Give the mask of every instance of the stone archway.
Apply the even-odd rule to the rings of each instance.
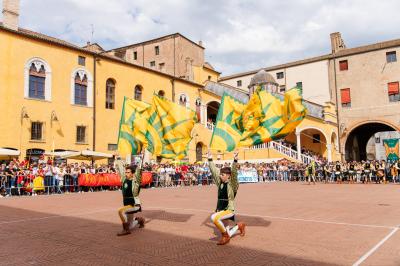
[[[344,150],[345,148],[345,160],[348,161],[352,160],[359,161],[367,159],[367,145],[369,141],[374,135],[375,133],[389,131],[396,131],[396,128],[383,122],[367,122],[358,125],[353,128],[348,135],[345,141]]]

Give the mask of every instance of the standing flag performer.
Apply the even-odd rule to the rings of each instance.
[[[142,162],[137,165],[131,165],[125,166],[123,162],[119,156],[118,156],[115,163],[117,171],[121,177],[123,202],[123,207],[119,208],[118,213],[122,223],[123,230],[116,235],[121,236],[131,234],[131,230],[135,228],[138,224],[140,229],[144,227],[145,219],[141,217],[134,218],[134,213],[141,212],[141,202],[139,197],[141,181],[141,170]]]
[[[235,221],[235,215],[234,202],[235,198],[239,185],[237,175],[237,165],[238,155],[237,151],[234,155],[234,159],[232,167],[224,167],[220,170],[217,169],[212,160],[212,156],[209,151],[208,157],[209,165],[213,179],[218,188],[218,195],[217,206],[214,214],[211,215],[211,220],[215,225],[220,232],[221,232],[222,236],[217,245],[224,245],[228,243],[233,235],[239,230],[241,237],[245,235],[245,223],[238,223],[232,228],[224,224],[227,224],[229,220]]]

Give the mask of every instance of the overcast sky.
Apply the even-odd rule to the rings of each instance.
[[[152,1],[136,0],[21,0],[20,26],[29,29],[72,42],[78,45],[83,45],[88,41],[97,42],[106,49],[110,49],[177,32],[196,42],[202,40],[205,47],[206,59],[218,70],[226,75],[330,53],[330,44],[329,33],[340,31],[347,47],[353,47],[387,40],[400,38],[400,0],[363,1],[359,0],[324,0],[271,0],[257,1],[173,0]],[[93,24],[94,32],[92,39],[92,28]]]

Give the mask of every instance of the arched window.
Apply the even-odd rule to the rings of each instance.
[[[188,98],[187,94],[183,93],[182,94],[181,93],[179,97],[179,101],[178,103],[183,106],[189,107],[190,105],[189,100],[189,96]]]
[[[134,91],[134,99],[140,101],[142,100],[142,87],[140,85],[136,85]]]
[[[196,144],[196,162],[200,162],[204,159],[202,158],[203,156],[203,144],[200,142]]]
[[[71,74],[71,98],[70,100],[71,104],[80,105],[91,107],[93,107],[93,79],[90,73],[85,69],[80,67],[74,70]]]
[[[181,94],[179,98],[179,104],[185,106],[186,106],[187,102],[187,98],[185,94]]]
[[[34,99],[38,99],[50,101],[51,99],[51,71],[49,65],[43,60],[39,58],[31,58],[25,66],[24,75],[25,80],[24,91],[24,97]]]
[[[34,63],[32,63],[29,72],[29,98],[44,99],[45,99],[45,83],[46,75],[44,65],[40,65],[37,69]]]
[[[198,123],[199,122],[201,121],[201,99],[199,98],[197,98],[195,103],[196,107],[196,111]]]
[[[115,107],[115,81],[112,79],[108,79],[106,82],[106,101],[105,105],[106,109],[114,109]]]
[[[81,75],[78,73],[76,73],[75,77],[74,96],[74,104],[81,105],[87,105],[87,85],[88,83],[86,74]]]
[[[159,90],[158,95],[162,97],[164,97],[165,96],[165,92],[163,90]]]

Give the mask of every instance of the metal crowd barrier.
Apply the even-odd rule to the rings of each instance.
[[[0,196],[17,196],[26,195],[51,194],[74,193],[121,189],[120,186],[82,186],[79,182],[79,176],[77,177],[66,175],[61,179],[49,176],[41,177],[30,175],[19,175],[15,176],[7,175],[0,175]],[[209,172],[204,173],[190,172],[183,174],[162,174],[151,172],[151,181],[143,187],[150,188],[178,187],[193,186],[202,186],[211,185],[214,183]],[[304,170],[295,170],[291,169],[286,171],[276,170],[264,170],[257,173],[258,182],[304,182],[308,180],[308,176]],[[318,169],[314,177],[317,182],[334,183],[339,181],[345,181],[350,182],[348,172],[343,172],[339,175],[334,172],[326,175],[322,169]],[[363,172],[355,172],[352,182],[357,183],[365,183],[366,181],[372,183],[380,183],[384,180],[377,178],[376,172],[372,171],[367,175]],[[400,175],[392,177],[388,172],[385,181],[386,182],[400,183]]]

